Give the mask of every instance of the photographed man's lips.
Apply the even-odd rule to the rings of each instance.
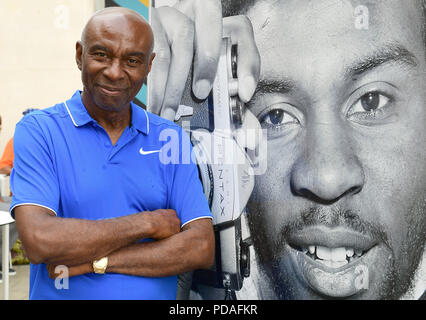
[[[350,248],[363,251],[366,251],[375,245],[378,242],[370,237],[350,229],[341,227],[331,228],[324,226],[313,226],[311,227],[307,227],[300,231],[290,234],[288,238],[288,243],[293,246],[301,249],[305,248],[309,249],[309,246],[315,245],[330,248],[337,248],[341,247]]]
[[[363,290],[368,288],[369,271],[369,265],[374,263],[376,254],[378,241],[370,237],[352,230],[340,227],[338,228],[330,228],[323,226],[316,226],[312,227],[308,227],[299,232],[291,234],[288,238],[288,249],[291,254],[292,262],[299,271],[304,279],[313,290],[325,296],[340,298],[348,297],[354,295]]]

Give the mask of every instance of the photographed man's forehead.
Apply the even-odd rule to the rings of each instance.
[[[293,56],[299,58],[301,52],[309,53],[311,59],[316,59],[319,49],[329,48],[330,50],[335,48],[336,56],[343,56],[339,50],[346,50],[347,54],[362,52],[375,45],[396,42],[404,44],[424,56],[423,33],[423,18],[419,0],[399,1],[395,0],[383,1],[365,1],[334,0],[312,1],[305,0],[295,1],[289,0],[287,1],[259,1],[248,11],[254,30],[261,55],[274,55],[272,61],[278,62],[283,61],[276,56],[281,54],[283,59]],[[327,53],[327,60],[331,60]]]
[[[404,6],[401,1],[392,0],[386,1],[365,1],[333,0],[311,1],[306,0],[294,1],[266,1],[257,2],[248,12],[253,25],[256,41],[262,60],[261,78],[267,81],[276,80],[295,84],[294,88],[307,92],[314,98],[327,92],[337,94],[350,80],[353,74],[367,66],[371,67],[382,59],[392,61],[391,55],[405,57],[406,64],[383,63],[381,70],[400,75],[416,68],[417,72],[425,69],[425,49],[423,39],[423,18],[419,0],[407,0]],[[420,61],[418,65],[408,63]],[[375,60],[369,65],[369,58]]]

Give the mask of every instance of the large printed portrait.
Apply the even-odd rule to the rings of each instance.
[[[425,256],[426,214],[426,4],[423,0],[221,0],[174,0],[171,6],[160,6],[160,0],[152,10],[151,22],[155,35],[155,50],[157,54],[149,84],[149,110],[174,121],[188,84],[194,100],[204,101],[211,92],[216,74],[222,36],[230,36],[233,44],[238,44],[236,79],[229,86],[244,104],[244,112],[250,113],[246,117],[266,133],[266,139],[259,142],[266,144],[266,170],[254,176],[254,185],[241,216],[241,242],[249,247],[249,261],[244,261],[246,272],[242,271],[242,287],[232,291],[231,296],[238,299],[419,299],[424,293],[426,285]],[[222,299],[226,294],[226,285],[209,285],[206,273],[200,277],[195,274],[182,276],[181,297],[195,299]],[[222,254],[219,264],[231,259],[241,259],[241,250],[235,255]],[[225,252],[226,243],[221,242],[215,250]]]

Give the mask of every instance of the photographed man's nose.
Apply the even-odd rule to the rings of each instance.
[[[360,192],[364,184],[364,174],[362,166],[356,155],[355,147],[348,138],[344,128],[337,125],[323,124],[317,124],[308,130],[304,145],[304,150],[293,166],[291,176],[291,186],[293,194],[307,198],[312,201],[324,204],[331,204],[336,202],[346,196],[350,196]]]

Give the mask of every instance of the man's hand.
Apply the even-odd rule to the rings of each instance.
[[[220,53],[222,36],[230,36],[234,44],[238,44],[238,93],[241,100],[245,102],[250,100],[256,88],[260,71],[260,57],[254,39],[251,23],[247,17],[243,16],[228,17],[222,20],[221,0],[181,0],[173,7],[162,7],[152,10],[152,26],[154,33],[156,58],[153,63],[149,86],[150,92],[150,98],[148,110],[170,120],[173,120],[181,100],[190,69],[193,61],[193,77],[192,87],[194,95],[200,99],[205,99],[211,90],[216,73]]]
[[[162,277],[184,273],[196,269],[201,269],[208,268],[213,264],[215,248],[215,242],[212,224],[212,220],[208,218],[201,218],[185,224],[180,232],[170,237],[157,241],[138,243],[120,249],[111,253],[108,257],[108,266],[105,272],[152,277]]]
[[[159,240],[167,238],[179,232],[180,232],[180,222],[175,211],[171,209],[157,209],[159,210],[143,212],[142,214],[149,220],[147,220],[151,225],[152,229],[150,237],[155,240]]]

